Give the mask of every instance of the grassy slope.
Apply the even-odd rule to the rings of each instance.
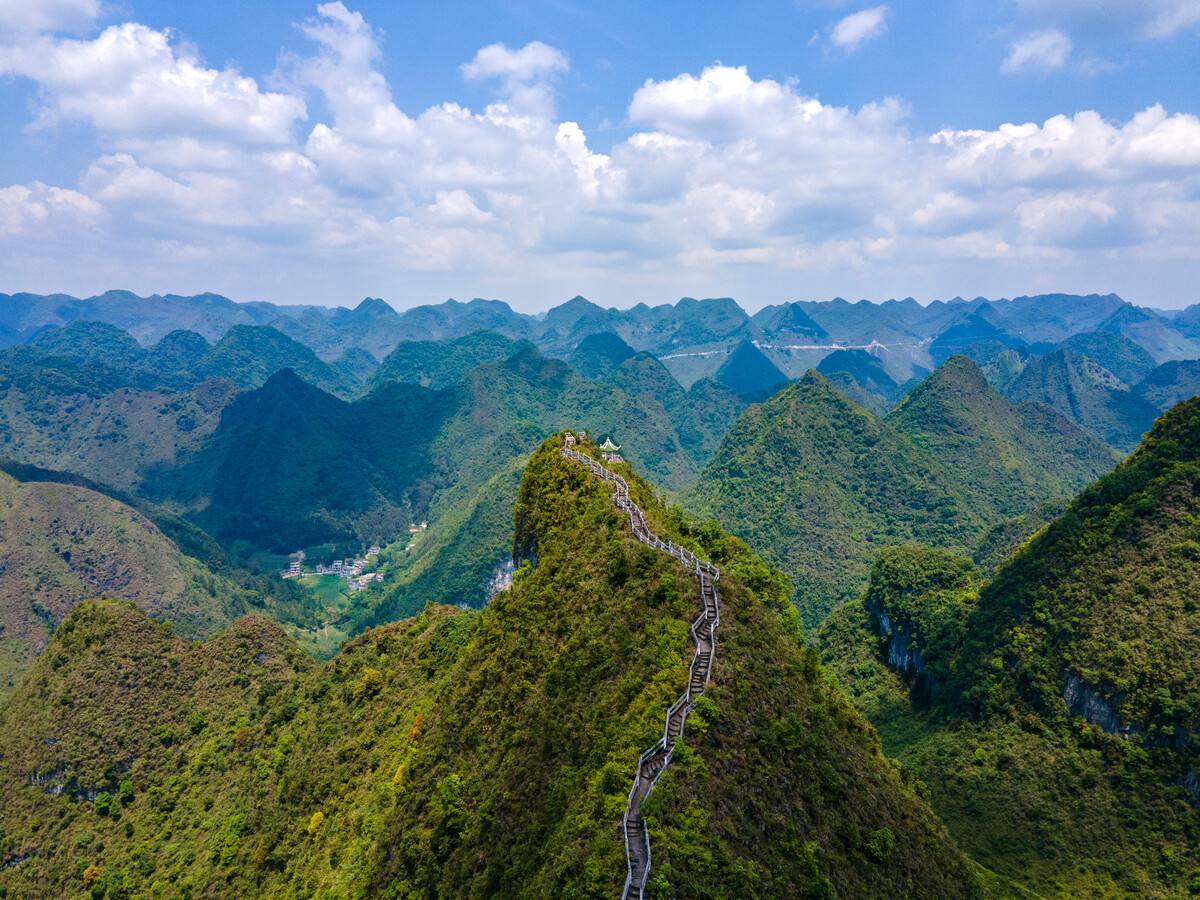
[[[625,869],[617,827],[635,757],[660,729],[662,712],[685,680],[686,622],[695,614],[694,582],[668,559],[631,539],[602,484],[557,455],[553,441],[532,457],[516,511],[519,550],[537,550],[538,564],[480,614],[431,608],[417,618],[367,632],[324,666],[313,669],[273,625],[249,618],[203,646],[191,647],[126,607],[100,603],[77,608],[12,703],[0,712],[0,777],[15,787],[0,813],[0,856],[22,862],[0,869],[0,883],[14,896],[82,891],[113,897],[126,893],[286,896],[613,896]],[[697,717],[678,772],[663,788],[650,831],[673,896],[728,896],[757,883],[762,895],[963,895],[973,892],[973,877],[930,813],[797,639],[777,577],[711,526],[687,537],[640,480],[633,490],[662,531],[702,545],[724,565],[725,607],[714,701]]]

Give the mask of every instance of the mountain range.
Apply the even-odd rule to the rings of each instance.
[[[663,712],[689,678],[689,625],[696,613],[695,574],[635,538],[607,485],[559,454],[568,427],[594,457],[601,442],[654,531],[721,567],[716,666],[663,775],[640,809],[654,848],[650,893],[657,896],[1176,896],[1200,884],[1192,832],[1200,772],[1194,607],[1199,373],[1196,314],[1142,311],[1111,295],[938,303],[786,303],[748,315],[730,299],[607,311],[579,297],[540,316],[523,316],[499,301],[450,302],[397,313],[378,299],[344,311],[112,293],[96,298],[0,298],[0,600],[0,778],[13,787],[0,814],[0,895],[180,895],[611,896],[625,874],[620,822],[638,756],[662,731]],[[367,569],[381,580],[353,590],[338,576],[279,577],[290,561],[359,557],[374,543]]]
[[[381,299],[368,298],[352,309],[236,302],[217,295],[139,297],[122,290],[82,299],[62,295],[0,294],[0,343],[24,343],[42,330],[76,321],[103,321],[127,331],[148,347],[175,330],[190,330],[214,342],[236,325],[269,325],[308,347],[330,364],[352,349],[381,360],[401,342],[457,338],[482,330],[533,342],[547,355],[565,358],[587,336],[611,331],[635,349],[657,355],[685,387],[699,378],[712,375],[743,340],[753,340],[787,376],[797,377],[835,349],[858,347],[878,352],[893,380],[903,383],[984,339],[1037,351],[1082,332],[1102,332],[1124,336],[1145,349],[1157,363],[1200,357],[1200,329],[1193,328],[1200,304],[1174,315],[1131,305],[1116,295],[1038,295],[999,300],[958,299],[921,304],[910,298],[883,302],[801,301],[768,306],[751,315],[730,298],[682,299],[674,304],[608,310],[577,296],[539,316],[518,313],[501,300],[448,301],[398,312]]]
[[[660,733],[663,711],[687,679],[687,624],[694,614],[693,575],[674,560],[635,541],[605,484],[559,455],[560,437],[532,454],[518,493],[514,555],[527,557],[513,586],[480,613],[433,606],[417,617],[367,632],[325,665],[315,666],[271,622],[250,616],[195,647],[126,606],[100,601],[77,606],[0,715],[0,775],[12,788],[0,813],[3,884],[13,894],[219,892],[243,895],[317,891],[361,895],[614,896],[626,876],[624,850],[617,827],[636,756]],[[655,853],[651,889],[679,896],[901,896],[918,884],[927,896],[979,895],[979,876],[946,835],[911,781],[883,756],[873,732],[843,699],[799,637],[781,580],[739,543],[708,527],[700,533],[677,530],[651,487],[626,470],[632,493],[658,532],[694,547],[722,567],[721,651],[704,707],[696,709],[645,814]]]

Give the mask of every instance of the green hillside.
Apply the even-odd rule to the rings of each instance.
[[[1015,407],[990,386],[977,366],[964,356],[953,357],[907,395],[886,420],[930,456],[938,471],[961,487],[978,514],[990,521],[1020,516],[1037,504],[1056,497],[1068,497],[1114,467],[1116,460],[1112,451],[1068,419],[1046,407],[1028,402]]]
[[[839,394],[821,374],[811,371],[766,402],[749,408],[729,431],[691,494],[695,503],[764,554],[791,578],[795,599],[806,622],[816,622],[837,602],[857,592],[865,581],[870,561],[880,546],[912,539],[957,546],[981,533],[985,522],[937,467],[907,436]]]
[[[1121,450],[1132,450],[1153,421],[1156,411],[1153,406],[1132,393],[1124,382],[1098,362],[1067,348],[1060,348],[1045,356],[1032,360],[1008,388],[1006,396],[1014,402],[1032,401],[1048,406],[1069,418],[1107,443]]]
[[[964,649],[958,690],[963,702],[981,709],[1003,708],[1016,700],[1032,706],[1042,717],[1066,716],[1063,698],[1072,677],[1111,709],[1116,719],[1147,735],[1161,734],[1172,744],[1179,728],[1185,743],[1200,717],[1200,612],[1193,592],[1200,578],[1200,398],[1177,405],[1160,419],[1134,455],[1112,473],[1084,491],[1058,519],[1011,560],[980,595]]]
[[[816,369],[833,383],[839,391],[860,405],[880,415],[886,414],[901,393],[899,387],[876,357],[861,349],[835,350],[822,360]]]
[[[102,596],[132,601],[152,617],[171,621],[184,636],[203,637],[250,609],[253,596],[182,553],[146,516],[114,499],[80,486],[43,482],[21,482],[0,473],[0,700],[11,690],[21,674],[47,642],[54,628],[78,602]]]
[[[1120,334],[1101,331],[1076,334],[1057,345],[1094,360],[1127,385],[1137,384],[1156,367],[1154,358],[1147,350]]]
[[[915,771],[956,840],[975,860],[1046,895],[1183,896],[1200,884],[1194,836],[1200,714],[1200,627],[1193,589],[1199,581],[1200,400],[1192,400],[1165,414],[1129,461],[1082,492],[1059,517],[1014,553],[989,583],[964,559],[920,547],[896,548],[879,557],[863,600],[847,603],[822,624],[818,637],[825,661],[835,670],[857,706],[879,728],[886,749]]]
[[[372,542],[394,539],[413,521],[461,518],[463,510],[480,502],[475,493],[497,472],[523,459],[548,435],[572,423],[615,435],[629,459],[644,467],[662,486],[679,489],[694,481],[707,454],[740,409],[741,402],[724,390],[702,383],[686,393],[655,358],[643,354],[625,361],[604,385],[580,377],[564,362],[545,358],[524,343],[509,358],[473,368],[460,383],[442,390],[386,381],[365,397],[349,403],[323,392],[286,370],[272,377],[261,389],[240,394],[223,413],[219,427],[173,468],[160,468],[145,485],[152,496],[171,502],[225,543],[246,542],[250,548],[286,552],[325,542]],[[506,529],[488,542],[489,549],[502,546],[510,537]]]
[[[222,541],[246,540],[254,547],[284,553],[329,541],[357,540],[368,543],[393,536],[415,519],[422,479],[428,477],[430,444],[448,413],[447,396],[412,385],[389,383],[359,402],[349,403],[325,393],[287,369],[271,377],[261,389],[239,395],[223,413],[218,430],[181,468],[161,473],[150,486],[153,494],[181,505],[200,525]]]
[[[714,375],[712,379],[752,403],[765,399],[789,382],[787,376],[757,347],[749,339],[743,339],[736,346]]]
[[[580,341],[569,357],[569,361],[572,367],[583,376],[595,380],[602,380],[614,369],[634,355],[636,351],[617,335],[611,332],[600,332],[588,336]]]
[[[442,341],[406,341],[399,344],[384,359],[371,377],[371,383],[376,386],[389,381],[399,381],[438,389],[452,386],[464,380],[472,369],[483,363],[502,359],[512,354],[516,342],[502,335],[480,330],[460,338]]]
[[[517,553],[536,548],[536,565],[523,565],[513,588],[477,614],[432,607],[420,616],[366,633],[323,667],[311,667],[274,625],[245,618],[205,644],[193,647],[124,605],[97,603],[78,606],[0,717],[0,777],[12,787],[0,812],[0,884],[10,896],[92,894],[583,897],[617,895],[626,871],[618,824],[637,754],[660,732],[663,710],[686,680],[687,624],[695,613],[694,580],[670,559],[633,539],[606,486],[560,456],[551,440],[529,461],[517,505]],[[723,567],[720,652],[707,705],[696,712],[647,813],[654,854],[653,892],[676,897],[795,896],[963,897],[977,893],[972,874],[908,779],[880,753],[873,733],[832,686],[794,631],[794,616],[776,577],[737,543],[710,526],[691,533],[630,473],[632,492],[657,530],[698,547]]]
[[[1068,496],[1115,464],[1113,452],[1068,420],[1036,404],[1012,405],[990,387],[977,367],[964,357],[954,357],[913,391],[884,421],[844,397],[820,374],[812,372],[765,403],[747,410],[725,437],[691,494],[696,503],[762,552],[792,578],[796,601],[807,622],[815,623],[838,602],[856,594],[865,583],[871,561],[882,546],[911,541],[972,550],[992,527],[1024,515],[1039,504]]]
[[[1165,363],[1152,371],[1134,387],[1134,394],[1141,400],[1162,411],[1200,394],[1200,360],[1186,360]]]

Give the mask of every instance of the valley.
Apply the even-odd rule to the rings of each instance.
[[[340,313],[232,309],[207,321],[205,334],[178,331],[194,298],[146,302],[169,316],[138,339],[104,319],[64,321],[0,352],[5,521],[1,534],[0,775],[20,789],[0,822],[0,884],[14,896],[61,892],[85,879],[94,896],[186,892],[371,894],[400,884],[410,895],[903,896],[918,882],[929,896],[1176,894],[1192,878],[1196,715],[1191,671],[1195,525],[1196,380],[1182,344],[1116,298],[1062,297],[932,304],[785,304],[748,316],[730,301],[682,301],[672,307],[604,311],[579,297],[533,321],[489,300],[395,312],[380,302]],[[131,308],[96,301],[83,308],[117,320]]]

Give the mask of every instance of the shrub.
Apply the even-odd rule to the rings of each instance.
[[[878,863],[886,863],[891,856],[894,848],[894,837],[889,828],[885,827],[870,832],[864,846],[867,856]]]
[[[318,810],[314,812],[309,821],[307,827],[307,831],[310,836],[314,836],[319,832],[323,825],[325,817],[323,812]]]

